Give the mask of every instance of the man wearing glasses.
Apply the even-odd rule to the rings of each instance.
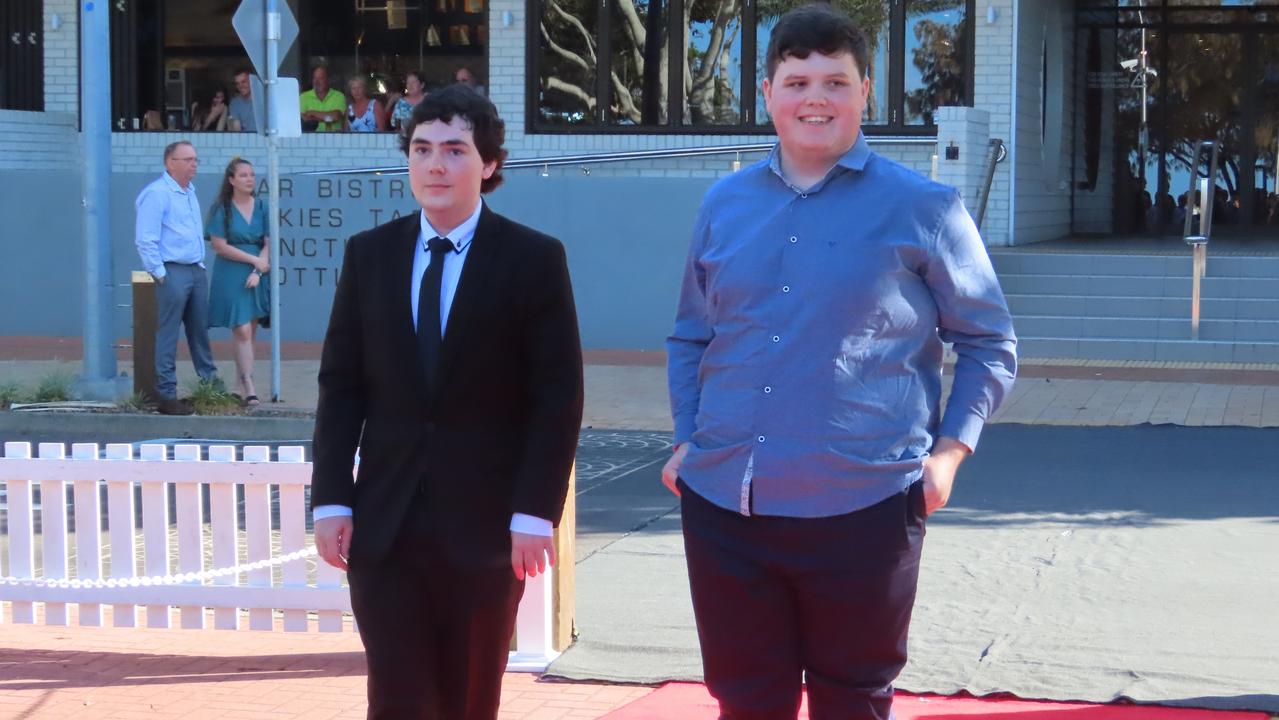
[[[218,377],[207,334],[208,282],[203,262],[205,253],[203,224],[199,202],[192,181],[198,167],[198,158],[194,146],[185,140],[167,145],[164,153],[165,173],[142,190],[136,201],[135,243],[144,268],[155,278],[157,314],[155,347],[156,399],[160,413],[172,415],[192,414],[193,409],[177,400],[176,371],[176,353],[180,326],[185,325],[188,345],[196,371],[202,379],[214,380]]]

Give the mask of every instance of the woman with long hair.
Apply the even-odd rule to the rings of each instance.
[[[226,131],[229,114],[225,90],[219,86],[214,88],[208,107],[201,107],[198,102],[192,104],[191,113],[191,129],[197,131]]]
[[[208,327],[230,327],[234,340],[237,387],[247,407],[257,406],[259,402],[253,382],[254,344],[257,323],[269,318],[269,245],[267,241],[268,213],[267,203],[255,197],[256,179],[252,163],[237,157],[227,165],[217,199],[209,215],[206,231],[217,257],[211,276]]]

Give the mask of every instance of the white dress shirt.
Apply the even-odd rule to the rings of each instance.
[[[411,278],[411,308],[415,329],[418,323],[418,309],[421,281],[432,260],[428,247],[429,238],[440,237],[448,240],[454,245],[454,252],[445,254],[441,280],[440,325],[442,334],[447,331],[447,321],[465,261],[472,243],[483,205],[479,203],[470,217],[448,234],[438,233],[431,225],[423,210],[420,217],[420,230]],[[510,531],[546,537],[553,536],[553,526],[551,520],[514,512],[510,526]],[[350,516],[352,509],[343,505],[322,505],[313,509],[313,519],[317,521],[331,517]]]

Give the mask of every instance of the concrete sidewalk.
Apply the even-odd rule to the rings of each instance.
[[[1266,427],[1279,425],[1279,367],[1164,363],[1085,363],[1032,359],[1024,362],[1013,390],[992,421],[1037,424],[1084,425],[1126,425],[1148,423]],[[583,426],[616,429],[671,430],[664,360],[657,354],[588,353],[586,371],[586,405]],[[277,409],[300,413],[315,411],[319,360],[301,359],[281,362],[282,404],[264,403],[263,410]],[[57,372],[75,377],[80,363],[54,360],[0,360],[0,383],[15,382],[32,389],[41,379]],[[196,379],[189,362],[179,365],[179,387],[184,390]],[[257,370],[259,395],[269,394],[269,367],[262,363]],[[228,360],[218,363],[223,378],[234,378],[234,368]],[[131,372],[131,363],[121,363],[121,372]]]

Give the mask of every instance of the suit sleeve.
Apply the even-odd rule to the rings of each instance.
[[[516,477],[513,511],[546,519],[558,525],[563,509],[580,431],[584,399],[582,353],[575,306],[565,252],[557,241],[541,246],[538,261],[532,263],[523,329],[523,338],[529,411],[525,430],[522,458]]]
[[[318,379],[319,391],[313,445],[312,508],[324,505],[354,506],[354,456],[361,437],[366,414],[366,390],[364,378],[362,330],[359,303],[359,270],[357,262],[358,239],[353,237],[347,248],[335,293],[330,319],[323,345]]]

